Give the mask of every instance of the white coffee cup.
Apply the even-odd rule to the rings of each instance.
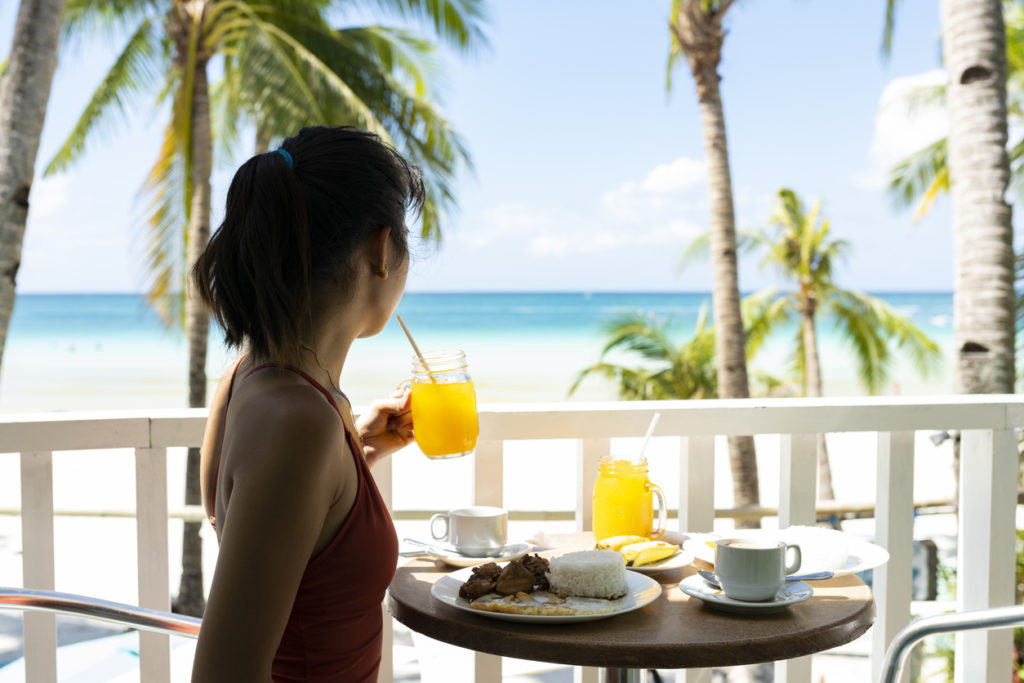
[[[508,512],[504,508],[487,506],[473,506],[449,511],[447,514],[434,514],[430,520],[431,536],[436,540],[448,541],[455,550],[471,557],[491,557],[500,552],[506,543],[507,533]],[[438,535],[435,523],[444,520],[444,531]]]
[[[782,542],[741,538],[717,540],[715,555],[715,574],[726,596],[733,599],[747,601],[767,601],[773,599],[783,584],[787,575],[797,571],[801,564],[801,551],[799,546]]]

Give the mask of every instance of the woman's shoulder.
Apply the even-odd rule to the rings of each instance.
[[[248,378],[242,387],[236,387],[237,397],[232,399],[232,405],[238,407],[237,417],[256,422],[268,428],[335,431],[344,428],[337,410],[318,389],[301,379],[280,375],[270,374],[259,373]]]
[[[249,452],[264,452],[269,455],[282,454],[288,457],[297,451],[304,453],[307,458],[314,457],[335,458],[339,448],[347,448],[344,424],[338,412],[318,390],[307,383],[292,381],[288,378],[262,372],[247,379],[245,383],[235,388],[236,395],[229,406],[231,429],[238,439],[237,443]]]

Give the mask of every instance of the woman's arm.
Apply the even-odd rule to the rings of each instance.
[[[232,426],[231,450],[221,457],[242,458],[231,469],[218,558],[194,661],[192,682],[271,681],[271,665],[289,617],[302,575],[314,551],[328,512],[341,487],[339,454],[350,461],[349,449],[336,412],[319,397],[299,390],[291,396],[255,397]]]
[[[364,457],[371,467],[378,461],[412,442],[413,438],[412,416],[410,406],[410,392],[407,384],[403,384],[390,397],[373,402],[355,423],[363,445]]]

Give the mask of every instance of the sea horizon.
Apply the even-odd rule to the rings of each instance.
[[[459,348],[465,350],[480,402],[545,402],[616,399],[616,386],[609,380],[589,376],[571,396],[568,391],[582,370],[600,360],[609,322],[622,313],[644,311],[668,322],[668,332],[676,344],[689,341],[701,312],[711,317],[710,291],[580,291],[481,291],[407,292],[398,309],[422,349]],[[18,293],[0,376],[0,412],[39,412],[57,410],[182,407],[186,404],[187,344],[181,328],[164,326],[142,293],[79,293]],[[920,378],[901,360],[894,361],[891,380],[881,393],[932,394],[953,392],[949,352],[952,342],[952,292],[874,292],[916,323],[947,355],[933,376]],[[355,406],[365,405],[411,376],[411,348],[394,319],[377,336],[355,342],[340,382]],[[818,324],[826,395],[862,395],[845,342],[826,316]],[[788,371],[796,324],[791,322],[775,331],[750,366],[778,377]],[[212,386],[237,354],[224,346],[221,331],[214,324],[210,333],[207,373]],[[630,364],[629,357],[612,356],[610,360]]]

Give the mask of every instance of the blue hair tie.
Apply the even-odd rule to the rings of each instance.
[[[282,148],[279,148],[273,151],[279,154],[284,157],[288,164],[290,168],[293,168],[293,159],[289,152]]]

